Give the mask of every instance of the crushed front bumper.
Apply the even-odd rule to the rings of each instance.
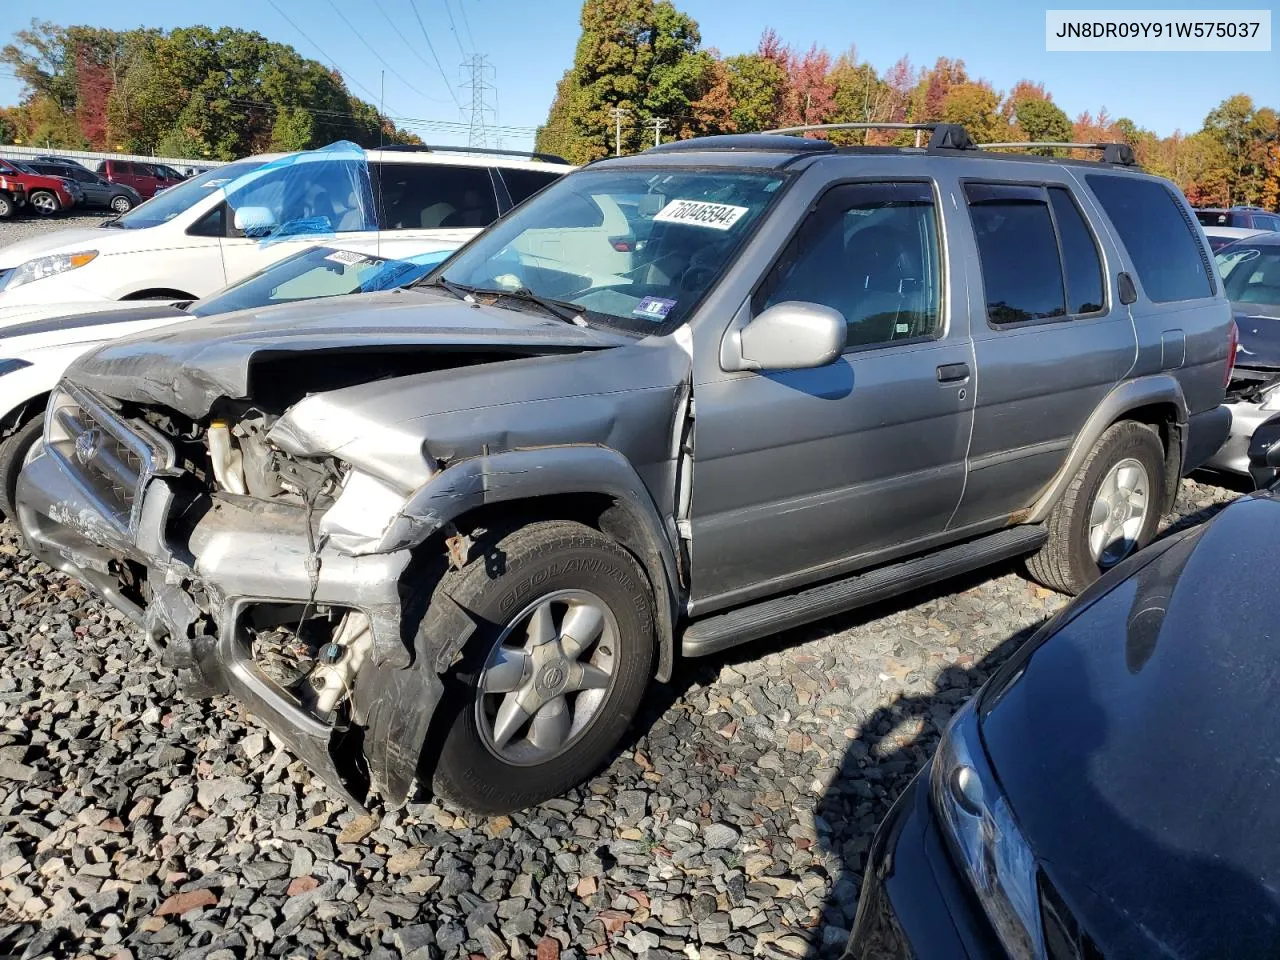
[[[354,557],[321,547],[314,564],[307,526],[311,519],[303,508],[240,497],[217,498],[196,518],[169,478],[155,475],[144,483],[135,522],[124,526],[103,507],[61,455],[38,444],[19,477],[17,519],[33,553],[51,566],[81,579],[139,625],[166,665],[176,672],[183,693],[198,697],[229,693],[238,699],[330,785],[362,805],[370,789],[394,805],[407,799],[416,771],[418,751],[443,688],[433,665],[413,656],[413,639],[402,637],[400,579],[410,560],[409,551]],[[356,609],[368,616],[373,632],[373,656],[357,677],[352,693],[352,714],[361,724],[358,737],[315,718],[297,699],[266,676],[252,659],[245,615],[257,605],[310,604]],[[145,589],[138,589],[137,570],[145,571]]]
[[[1245,401],[1238,401],[1233,403],[1224,404],[1224,408],[1230,411],[1231,420],[1230,431],[1226,441],[1205,464],[1206,468],[1248,476],[1250,463],[1248,453],[1250,439],[1258,426],[1274,415],[1275,411],[1267,412],[1259,404]]]

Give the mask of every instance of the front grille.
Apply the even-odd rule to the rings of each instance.
[[[98,510],[114,522],[121,530],[132,531],[146,482],[164,459],[158,443],[132,429],[101,404],[79,390],[61,390],[51,401],[46,434],[47,446],[77,479],[93,499]]]

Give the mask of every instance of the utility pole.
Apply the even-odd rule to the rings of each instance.
[[[610,113],[614,121],[615,127],[615,156],[621,156],[621,132],[622,118],[630,111],[617,106],[610,108]]]
[[[488,146],[486,116],[496,115],[496,108],[490,105],[486,95],[488,91],[493,91],[496,98],[496,87],[491,81],[495,76],[494,68],[489,64],[486,55],[477,53],[461,65],[464,79],[460,86],[471,90],[468,132],[468,146],[484,148]]]
[[[651,121],[654,127],[654,147],[659,146],[661,142],[661,130],[667,123],[666,119],[658,117],[654,117]]]

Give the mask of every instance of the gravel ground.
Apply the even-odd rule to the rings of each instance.
[[[609,768],[572,795],[515,816],[478,819],[433,802],[366,816],[345,805],[228,698],[188,703],[127,622],[73,581],[26,557],[10,525],[0,523],[0,954],[132,958],[285,956],[455,958],[799,958],[837,955],[849,933],[870,838],[889,805],[932,751],[946,720],[1023,638],[1065,602],[1004,567],[678,668],[674,683],[653,690],[629,739]],[[1178,525],[1204,520],[1237,493],[1208,483],[1184,481],[1177,506]],[[0,243],[101,217],[0,223]]]
[[[682,664],[673,683],[653,690],[629,741],[609,768],[573,794],[516,816],[479,819],[429,801],[369,816],[348,808],[227,698],[192,703],[176,697],[174,684],[126,621],[74,582],[25,556],[10,525],[2,524],[0,539],[0,953],[56,956],[229,958],[264,956],[610,958],[828,957],[839,953],[852,922],[866,853],[877,822],[932,750],[946,720],[1030,631],[1065,602],[1005,568],[786,634],[715,659]],[[1185,480],[1176,510],[1183,523],[1202,521],[1237,493]]]
[[[25,211],[16,218],[8,220],[0,220],[0,246],[48,233],[58,229],[91,227],[96,226],[112,214],[108,211],[99,211],[93,210],[45,219]]]

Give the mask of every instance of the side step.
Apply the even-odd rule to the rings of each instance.
[[[1044,525],[1026,525],[1006,528],[986,536],[878,568],[692,622],[683,633],[681,648],[684,657],[704,656],[796,626],[888,598],[1007,559],[1035,551],[1048,539]]]

